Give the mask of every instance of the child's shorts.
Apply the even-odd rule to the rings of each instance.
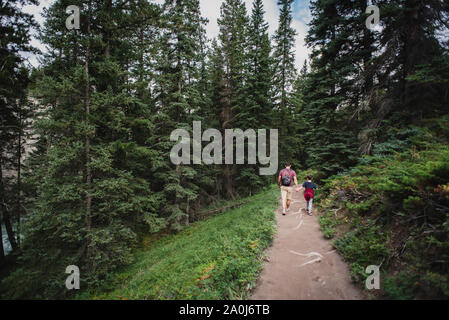
[[[309,200],[314,198],[314,193],[313,189],[306,189],[306,191],[304,193],[304,197],[306,201],[310,201]]]

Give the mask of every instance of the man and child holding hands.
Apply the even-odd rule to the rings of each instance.
[[[306,178],[306,181],[299,187],[295,171],[291,169],[291,163],[286,163],[285,168],[280,171],[278,178],[278,186],[281,190],[281,194],[283,210],[282,214],[285,216],[287,211],[289,211],[290,207],[293,190],[293,181],[296,186],[296,192],[300,192],[300,189],[304,189],[304,197],[307,202],[307,212],[310,217],[312,214],[312,204],[314,196],[314,192],[317,188],[316,184],[312,182],[312,178],[309,174]]]

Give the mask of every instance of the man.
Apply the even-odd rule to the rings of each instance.
[[[290,206],[293,189],[293,180],[296,186],[296,192],[299,192],[299,188],[295,171],[291,170],[291,166],[290,162],[285,164],[286,167],[280,171],[278,178],[278,186],[281,190],[281,194],[283,210],[283,214],[285,217],[287,211],[290,209]]]

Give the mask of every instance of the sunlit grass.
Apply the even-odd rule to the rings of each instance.
[[[199,222],[193,224],[178,234],[164,237],[154,242],[150,242],[148,248],[140,250],[136,253],[134,264],[115,274],[112,281],[104,291],[86,292],[77,297],[83,299],[244,299],[248,297],[261,270],[264,251],[271,243],[275,229],[275,216],[274,211],[277,206],[278,189],[273,187],[263,193],[246,199],[250,201],[240,207]]]

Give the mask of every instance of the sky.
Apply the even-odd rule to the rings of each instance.
[[[307,59],[310,52],[305,45],[304,39],[307,33],[308,28],[307,23],[310,22],[311,16],[309,9],[309,0],[294,0],[292,26],[296,31],[296,46],[295,50],[296,60],[296,66],[298,70],[302,67],[305,59]],[[221,0],[200,0],[200,8],[203,16],[210,21],[206,27],[207,36],[211,39],[217,36],[219,31],[217,20],[220,14],[220,7],[223,1]],[[263,0],[265,11],[265,19],[269,25],[269,35],[273,35],[278,26],[279,10],[277,3],[278,0]],[[48,8],[55,0],[40,0],[40,6],[25,6],[23,10],[34,15],[36,21],[41,25],[44,20],[41,15],[43,8]],[[244,0],[248,14],[251,13],[253,0]],[[31,43],[34,46],[42,50],[46,49],[37,39],[33,39]],[[29,62],[34,66],[38,65],[37,56],[27,56]],[[150,0],[156,3],[163,3],[165,0]]]

